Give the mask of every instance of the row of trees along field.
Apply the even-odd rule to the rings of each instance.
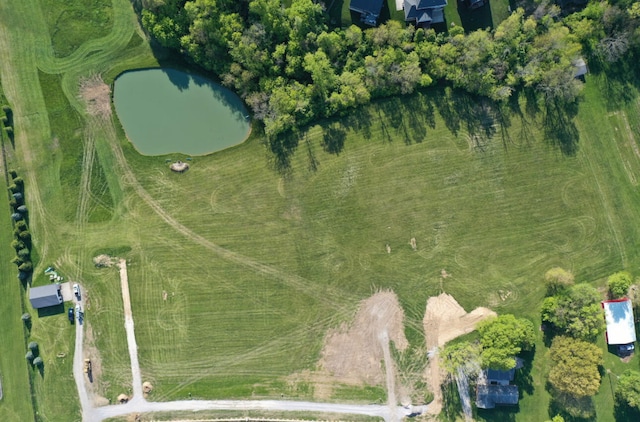
[[[465,34],[463,28],[454,26],[444,33],[421,29],[394,21],[365,30],[353,25],[345,29],[328,29],[326,14],[321,4],[312,0],[291,0],[290,7],[284,7],[281,0],[141,0],[141,18],[144,28],[162,45],[181,52],[194,62],[218,75],[224,84],[236,90],[252,108],[255,117],[264,122],[266,135],[270,137],[293,130],[315,119],[343,113],[347,110],[369,102],[373,98],[409,93],[438,81],[447,81],[455,87],[501,102],[509,98],[517,89],[532,89],[549,101],[575,101],[582,83],[574,78],[573,61],[584,52],[590,60],[615,62],[639,51],[640,5],[626,1],[592,3],[581,12],[562,18],[558,7],[548,2],[536,2],[529,15],[519,8],[493,30],[480,30]]]

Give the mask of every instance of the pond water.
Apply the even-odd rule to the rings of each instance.
[[[124,73],[115,80],[113,98],[116,112],[129,139],[140,153],[146,155],[160,155],[172,153],[182,153],[188,155],[205,155],[241,143],[248,137],[250,126],[247,112],[240,98],[231,91],[205,78],[173,69],[146,69]]]

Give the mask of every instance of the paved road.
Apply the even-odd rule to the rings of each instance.
[[[89,397],[85,384],[86,378],[83,372],[83,324],[77,323],[76,327],[76,339],[73,368],[74,376],[77,386],[81,405],[83,422],[99,422],[105,419],[133,413],[161,412],[168,411],[235,410],[239,411],[256,410],[284,412],[291,411],[365,415],[383,418],[388,422],[400,420],[412,412],[412,410],[393,405],[359,405],[295,401],[257,400],[187,400],[167,402],[147,402],[142,393],[142,384],[137,351],[128,285],[128,280],[125,260],[120,260],[120,272],[125,318],[125,326],[132,370],[133,390],[133,398],[126,404],[95,407]],[[391,357],[385,355],[385,360]]]

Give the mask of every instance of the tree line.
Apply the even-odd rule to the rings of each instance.
[[[462,27],[452,26],[447,32],[437,33],[432,29],[420,29],[393,21],[365,30],[353,25],[347,28],[329,29],[323,5],[311,0],[291,0],[289,8],[278,0],[142,0],[140,14],[143,27],[162,45],[180,52],[197,64],[219,76],[223,84],[234,89],[250,106],[256,118],[264,122],[265,132],[269,138],[292,131],[318,118],[343,114],[375,98],[412,93],[417,89],[442,81],[464,90],[500,102],[505,101],[518,89],[532,89],[548,102],[572,102],[578,97],[582,83],[574,77],[574,62],[583,52],[606,61],[618,61],[638,48],[637,30],[640,13],[637,3],[630,6],[594,2],[581,12],[562,18],[558,7],[543,1],[529,15],[520,7],[493,30],[479,30],[466,34]]]

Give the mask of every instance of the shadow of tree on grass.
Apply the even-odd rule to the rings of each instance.
[[[544,135],[546,140],[557,147],[565,156],[575,156],[578,150],[579,133],[574,121],[575,116],[577,115],[578,107],[577,103],[564,104],[556,101],[546,103],[544,118]]]

